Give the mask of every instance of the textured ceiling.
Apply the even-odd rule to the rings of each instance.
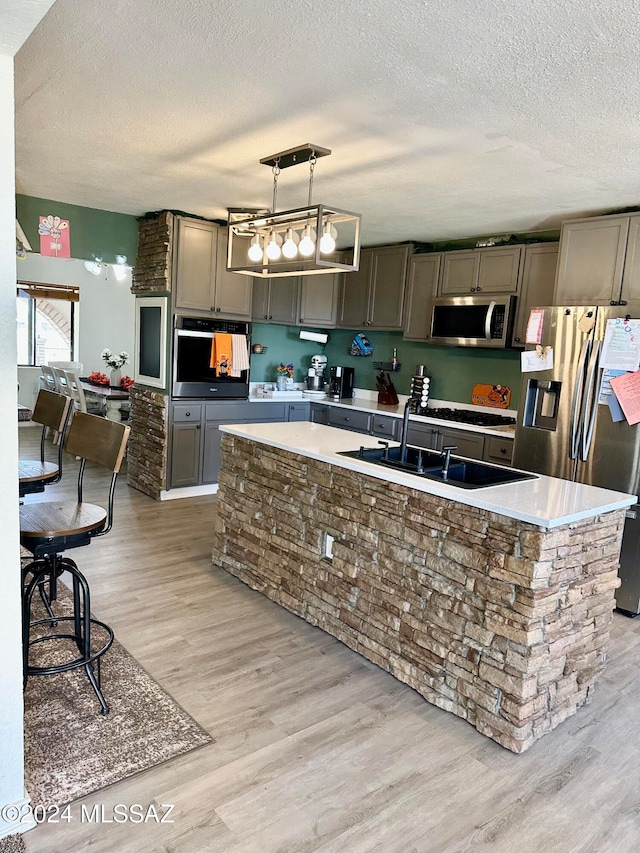
[[[58,0],[16,56],[17,192],[132,214],[167,208],[213,218],[226,218],[226,207],[270,207],[272,175],[259,158],[308,141],[333,149],[316,167],[314,201],[362,212],[364,245],[410,239],[425,241],[556,227],[564,217],[640,205],[640,73],[640,1],[542,0],[433,0],[355,0],[233,0]],[[308,169],[298,166],[281,172],[277,209],[306,204]]]

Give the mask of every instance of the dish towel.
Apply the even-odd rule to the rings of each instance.
[[[246,335],[236,334],[232,334],[232,368],[229,374],[234,377],[240,377],[242,371],[249,370],[248,339]]]
[[[213,338],[210,361],[210,367],[215,369],[218,376],[226,376],[231,375],[232,365],[232,335],[227,333],[216,333]]]

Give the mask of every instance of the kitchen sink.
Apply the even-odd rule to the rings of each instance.
[[[445,454],[414,447],[406,447],[406,454],[403,460],[401,447],[391,447],[369,448],[361,447],[357,450],[337,452],[338,454],[367,461],[382,466],[409,473],[418,477],[446,483],[466,489],[476,489],[533,479],[537,479],[537,475],[476,461],[451,456],[446,477],[443,470],[445,463]]]

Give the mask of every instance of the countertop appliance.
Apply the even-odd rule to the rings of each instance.
[[[177,398],[200,398],[247,399],[249,395],[249,369],[242,370],[240,376],[222,375],[214,368],[210,367],[213,342],[216,334],[238,335],[243,337],[242,345],[247,347],[247,364],[250,347],[251,323],[184,316],[176,316],[173,343],[172,366],[172,397]]]
[[[330,379],[327,393],[330,398],[336,399],[349,398],[353,397],[354,381],[354,371],[353,367],[337,366],[330,367]]]
[[[438,298],[433,300],[430,327],[430,342],[454,346],[469,347],[504,348],[510,345],[511,335],[515,313],[515,296],[495,295],[491,296],[467,296]]]
[[[308,370],[306,381],[306,386],[308,391],[320,392],[324,390],[326,383],[325,370],[327,366],[327,357],[323,354],[316,354],[311,357],[311,366]]]
[[[526,470],[638,495],[640,487],[640,428],[625,421],[614,422],[607,401],[609,374],[601,365],[602,350],[608,321],[640,318],[640,310],[622,307],[571,306],[537,309],[542,333],[535,336],[539,343],[528,344],[525,352],[538,349],[530,358],[553,358],[553,368],[522,373],[521,398],[514,444],[513,465]],[[640,614],[640,505],[634,505],[627,512],[622,545],[620,575],[622,585],[615,591],[617,608],[630,615]]]

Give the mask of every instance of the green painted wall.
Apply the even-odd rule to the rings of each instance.
[[[138,221],[135,216],[83,207],[72,204],[22,195],[16,195],[16,215],[34,251],[38,254],[40,245],[38,231],[39,217],[51,214],[70,221],[70,234],[71,256],[78,259],[91,260],[95,257],[101,257],[105,263],[114,263],[116,254],[125,255],[129,264],[134,266],[137,251]]]
[[[331,330],[329,342],[324,346],[299,340],[299,327],[293,327],[253,323],[252,341],[268,347],[267,353],[251,357],[251,382],[275,381],[277,364],[281,361],[295,364],[295,382],[304,381],[312,354],[325,352],[329,365],[354,366],[356,387],[374,390],[376,370],[372,367],[374,362],[391,362],[394,347],[402,369],[391,375],[398,394],[409,394],[410,380],[418,364],[425,364],[425,373],[431,377],[431,397],[470,404],[472,387],[477,383],[503,384],[512,389],[510,408],[518,408],[520,380],[520,355],[518,351],[446,347],[403,341],[401,333],[383,332],[366,332],[367,336],[374,349],[372,357],[353,357],[348,352],[355,332],[347,330]]]

